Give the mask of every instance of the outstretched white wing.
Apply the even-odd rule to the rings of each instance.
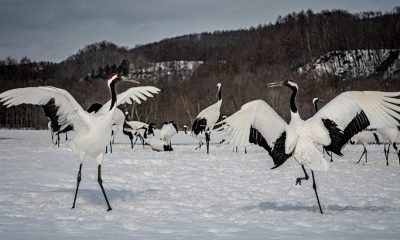
[[[217,124],[221,124],[221,128],[215,129],[222,131],[225,138],[225,142],[234,146],[245,146],[251,143],[257,144],[267,150],[269,154],[272,158],[275,164],[274,168],[279,166],[285,162],[287,158],[289,158],[291,154],[285,154],[285,148],[286,132],[287,124],[264,100],[255,100],[243,105],[240,110]]]
[[[117,95],[117,106],[123,104],[128,103],[126,104],[131,104],[134,102],[140,104],[142,100],[146,101],[148,97],[153,97],[153,94],[158,94],[161,90],[155,87],[151,86],[141,86],[139,87],[133,87]],[[110,100],[104,104],[99,110],[98,113],[103,113],[107,112],[110,108],[111,102],[111,100]]]
[[[70,124],[77,130],[80,128],[88,128],[90,121],[88,114],[67,91],[62,89],[48,86],[42,87],[31,87],[12,89],[4,92],[0,94],[0,102],[1,102],[8,107],[14,106],[22,104],[45,105],[54,98],[55,114],[57,118],[58,123],[62,129]]]
[[[400,92],[354,91],[341,93],[321,109],[311,118],[307,122],[309,129],[313,129],[317,131],[323,131],[329,134],[329,139],[321,141],[320,137],[314,137],[315,141],[324,145],[326,149],[342,156],[341,149],[353,136],[367,127],[372,128],[395,127],[400,125]]]

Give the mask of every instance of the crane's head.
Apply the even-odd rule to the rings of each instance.
[[[222,84],[221,83],[217,83],[217,85],[216,85],[218,90],[221,88]]]
[[[109,87],[110,87],[112,83],[115,84],[117,82],[122,81],[134,83],[141,83],[133,79],[130,79],[117,73],[111,73],[109,77],[107,79],[107,83]]]
[[[277,82],[275,82],[267,84],[267,87],[271,87],[269,88],[275,87],[279,87],[284,86],[289,88],[293,90],[297,90],[298,88],[298,86],[296,82],[292,79],[288,79],[283,81]]]
[[[318,102],[322,102],[325,100],[320,99],[317,97],[318,98],[313,98],[312,102],[313,102],[314,105],[318,103]]]

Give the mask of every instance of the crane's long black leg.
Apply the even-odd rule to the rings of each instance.
[[[330,162],[333,162],[333,154],[334,153],[330,152]]]
[[[133,138],[134,137],[130,138],[131,145],[131,149],[133,149],[134,145],[133,144]]]
[[[362,154],[359,159],[356,163],[357,164],[360,162],[366,151],[366,149],[364,145],[363,144],[364,149]]]
[[[207,154],[209,154],[209,147],[210,137],[210,133],[205,132],[207,133],[205,133],[206,140]]]
[[[245,154],[247,154],[247,150],[245,146]]]
[[[65,140],[67,141],[68,140],[68,136],[66,131],[65,136]]]
[[[365,160],[367,164],[367,150],[365,146],[364,145],[365,156]]]
[[[201,141],[199,141],[199,146],[194,149],[196,150],[201,149],[201,148],[203,144],[203,142]]]
[[[387,167],[389,164],[388,160],[389,154],[390,144],[388,144],[388,147],[386,151],[386,155]]]
[[[301,181],[304,180],[308,180],[309,178],[309,177],[306,171],[304,166],[302,166],[302,168],[305,174],[305,177],[301,178],[300,177],[296,179],[296,184],[294,185],[299,185],[297,184],[301,185]]]
[[[333,158],[332,154],[333,156],[332,152],[326,151],[327,155],[330,156],[330,161],[333,162]],[[324,147],[323,150],[324,152]]]
[[[60,136],[61,135],[57,134],[57,144],[59,148],[60,142]]]
[[[107,212],[108,211],[112,210],[111,206],[110,205],[107,197],[103,186],[102,183],[103,182],[101,176],[101,165],[102,164],[98,165],[98,182],[100,186],[104,196],[107,204],[108,206]]]
[[[319,197],[317,192],[317,188],[314,175],[314,172],[311,170],[313,182],[313,187],[317,200],[319,208],[321,214],[323,214],[323,213],[320,202]]]
[[[112,153],[112,143],[110,139],[110,153]]]
[[[52,144],[53,142],[54,144],[54,132],[51,131]]]
[[[77,179],[77,184],[76,188],[75,195],[73,203],[72,209],[75,208],[76,198],[77,198],[78,190],[81,179],[81,175],[82,163],[80,165],[78,174]]]
[[[400,165],[400,153],[397,146],[396,142],[393,143],[393,148],[395,149],[397,154],[398,154],[399,162]]]
[[[133,144],[132,149],[133,149],[138,139],[138,136],[136,136],[135,142]]]

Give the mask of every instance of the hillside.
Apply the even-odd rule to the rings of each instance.
[[[289,92],[285,90],[272,90],[265,87],[268,82],[282,80],[290,76],[298,79],[301,89],[299,97],[300,112],[305,117],[313,114],[311,99],[317,96],[323,96],[325,100],[330,100],[339,93],[348,90],[377,90],[390,91],[399,90],[400,6],[389,12],[365,12],[354,14],[341,10],[323,11],[316,14],[310,10],[293,13],[278,18],[275,24],[261,25],[247,29],[185,35],[131,48],[121,47],[106,41],[90,44],[60,63],[33,63],[26,59],[17,62],[11,59],[0,61],[0,91],[22,86],[53,85],[67,89],[85,107],[96,101],[103,102],[110,97],[103,80],[110,72],[117,71],[139,78],[143,85],[155,85],[163,90],[162,94],[142,106],[138,106],[137,111],[127,108],[131,113],[130,118],[153,121],[159,124],[167,120],[175,120],[180,127],[184,124],[190,125],[191,121],[201,109],[215,102],[216,83],[221,82],[223,86],[223,97],[222,114],[227,115],[238,109],[247,101],[259,98],[266,100],[286,119],[289,115],[287,99]],[[26,107],[19,107],[8,111],[0,110],[0,127],[46,127],[46,121],[40,113],[41,109]],[[119,91],[129,86],[123,85]]]
[[[299,74],[314,74],[318,77],[322,77],[325,75],[333,75],[344,78],[350,78],[369,77],[375,75],[381,75],[385,79],[397,77],[398,79],[400,72],[400,49],[360,49],[358,50],[334,51],[324,54],[313,61],[298,69]]]

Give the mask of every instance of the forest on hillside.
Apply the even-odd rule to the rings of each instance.
[[[0,61],[0,92],[13,88],[30,86],[49,85],[63,88],[70,92],[84,108],[95,102],[105,103],[110,97],[104,78],[109,74],[116,71],[128,75],[132,74],[132,69],[144,69],[158,62],[177,61],[199,61],[203,62],[189,75],[184,77],[173,68],[167,75],[155,72],[153,77],[140,79],[142,85],[153,85],[163,90],[160,94],[141,105],[124,107],[130,114],[130,119],[156,123],[159,127],[164,121],[175,120],[179,126],[190,125],[199,111],[216,101],[216,83],[222,83],[223,104],[221,110],[221,115],[228,115],[239,109],[241,105],[251,100],[262,99],[266,101],[282,116],[287,119],[289,115],[288,102],[289,91],[285,89],[266,89],[266,83],[283,80],[289,77],[296,79],[300,87],[298,98],[300,113],[306,118],[313,114],[311,100],[315,97],[321,97],[328,101],[342,92],[350,90],[400,91],[400,68],[388,77],[383,77],[385,68],[391,67],[399,60],[400,40],[400,6],[389,12],[364,12],[353,14],[343,10],[327,10],[315,13],[311,10],[296,12],[278,18],[276,22],[233,31],[221,31],[184,35],[132,48],[121,47],[106,41],[90,44],[60,63],[42,62],[33,62],[27,57],[19,61],[9,58]],[[360,50],[371,50],[388,49],[396,53],[389,60],[384,59],[375,72],[366,76],[346,77],[331,74],[317,75],[313,73],[300,74],[298,69],[333,51]],[[15,128],[44,128],[48,126],[41,107],[23,106],[7,109],[3,105],[0,109],[0,127]],[[122,91],[131,85],[120,85],[117,91]]]

